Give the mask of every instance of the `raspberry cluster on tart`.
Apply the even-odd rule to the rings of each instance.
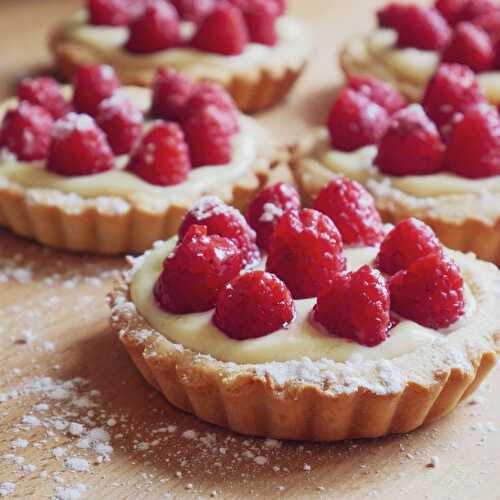
[[[208,194],[218,195],[227,202],[243,207],[266,178],[270,162],[258,157],[258,145],[261,129],[253,120],[239,113],[228,93],[216,83],[194,83],[172,70],[158,70],[152,89],[121,85],[112,68],[104,65],[89,65],[78,68],[72,86],[62,86],[48,77],[22,80],[16,96],[0,105],[0,223],[22,236],[34,239],[46,245],[71,250],[108,254],[141,253],[155,241],[174,235],[183,216],[201,196]]]
[[[51,48],[55,56],[60,73],[70,79],[78,65],[102,63],[112,65],[123,82],[129,85],[150,85],[158,68],[168,67],[184,73],[194,80],[208,80],[217,82],[226,88],[242,111],[253,112],[270,107],[287,94],[305,66],[310,50],[309,34],[301,22],[286,14],[285,0],[87,0],[87,5],[56,30],[51,39]]]
[[[362,183],[374,196],[376,205],[386,222],[396,223],[409,217],[415,217],[429,224],[446,246],[465,252],[472,251],[480,258],[500,265],[500,119],[498,111],[488,103],[471,70],[462,65],[442,63],[427,86],[421,103],[408,104],[403,95],[385,82],[364,76],[352,76],[340,90],[333,104],[326,126],[314,130],[293,148],[291,166],[306,203],[311,203],[318,192],[327,182],[338,175],[346,175]]]
[[[170,403],[207,421],[244,434],[287,439],[332,440],[377,436],[409,431],[448,413],[478,386],[495,363],[500,340],[500,324],[494,312],[500,291],[499,271],[492,265],[444,248],[428,226],[414,219],[405,220],[391,229],[383,225],[370,194],[358,182],[340,177],[328,183],[315,200],[313,209],[301,208],[297,191],[283,183],[269,185],[254,197],[245,217],[213,196],[205,198],[184,218],[177,238],[157,243],[152,249],[130,263],[132,267],[110,293],[111,325],[146,380],[162,392]]]
[[[421,101],[426,86],[441,62],[464,64],[475,72],[476,78],[490,102],[496,105],[500,104],[500,4],[493,0],[436,0],[432,6],[425,6],[409,4],[390,3],[377,12],[378,27],[367,36],[351,39],[345,45],[340,54],[340,64],[346,75],[365,75],[382,79],[398,88],[405,96],[414,101]]]

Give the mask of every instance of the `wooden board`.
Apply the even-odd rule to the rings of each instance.
[[[500,449],[500,401],[494,397],[500,392],[499,372],[492,374],[478,396],[445,420],[409,435],[376,440],[335,444],[277,443],[244,438],[202,423],[170,407],[158,394],[145,384],[115,337],[109,333],[105,296],[113,276],[124,264],[123,260],[71,255],[50,251],[0,231],[0,492],[9,490],[5,482],[15,483],[14,498],[46,498],[81,493],[82,498],[209,498],[330,498],[357,499],[369,497],[419,499],[497,499]],[[371,10],[382,2],[363,0],[294,0],[291,10],[309,20],[317,37],[313,60],[306,74],[287,102],[259,119],[271,127],[275,143],[290,141],[311,125],[322,122],[340,77],[334,58],[341,42],[350,34],[367,30],[372,22]],[[51,63],[44,44],[51,26],[71,12],[77,2],[66,0],[1,0],[0,11],[0,95],[8,94],[16,77]],[[98,427],[109,430],[113,453],[100,443],[101,459],[95,449],[77,448],[87,443],[69,433],[63,421],[84,423],[87,430]],[[75,472],[67,467],[84,468],[88,462],[89,472]],[[79,426],[71,426],[72,433],[79,434]],[[64,459],[83,457],[87,462]],[[427,467],[433,456],[436,467]]]

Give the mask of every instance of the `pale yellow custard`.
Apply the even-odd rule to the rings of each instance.
[[[310,315],[316,299],[295,300],[296,316],[292,323],[286,328],[260,338],[240,341],[229,338],[212,323],[213,310],[202,313],[182,314],[171,314],[160,309],[153,295],[153,287],[162,270],[163,261],[176,245],[176,238],[158,244],[138,260],[130,286],[131,297],[138,311],[152,327],[172,341],[200,353],[208,354],[219,360],[238,363],[259,363],[297,360],[306,357],[312,360],[327,359],[342,361],[359,358],[372,360],[381,359],[389,359],[409,353],[426,344],[445,339],[475,312],[475,299],[466,285],[466,313],[462,319],[445,333],[429,329],[407,320],[403,320],[392,330],[389,338],[375,347],[367,347],[343,338],[332,336],[311,320]],[[373,261],[377,252],[377,248],[351,248],[345,250],[349,270],[354,270]],[[470,264],[468,256],[456,254],[457,262],[466,270]]]

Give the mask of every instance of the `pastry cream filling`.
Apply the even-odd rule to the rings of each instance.
[[[435,72],[439,64],[440,54],[435,51],[427,51],[414,48],[397,48],[397,41],[398,37],[396,31],[389,29],[378,29],[367,37],[366,46],[369,54],[373,60],[374,64],[381,63],[402,79],[420,84],[425,85]],[[489,101],[496,104],[500,104],[500,71],[481,72],[477,76],[478,81]]]
[[[408,320],[403,320],[391,330],[391,336],[376,347],[367,347],[344,338],[333,336],[312,321],[310,315],[316,298],[295,300],[296,316],[292,323],[286,328],[260,338],[240,341],[229,338],[212,323],[213,310],[201,313],[181,314],[172,314],[161,309],[157,304],[153,294],[153,287],[162,270],[162,265],[165,258],[173,249],[177,240],[173,238],[159,244],[152,250],[144,255],[130,285],[131,297],[139,312],[152,327],[170,340],[194,351],[210,355],[219,360],[243,364],[295,360],[306,357],[312,360],[329,359],[341,362],[356,358],[372,360],[393,358],[413,351],[419,347],[446,337],[444,333],[426,328]],[[345,249],[349,270],[354,270],[373,261],[378,249],[365,247]],[[467,286],[467,312],[455,328],[473,313],[475,306],[474,299]],[[459,264],[467,265],[467,257],[457,254],[456,258]],[[448,334],[453,331],[453,327],[445,332]]]
[[[240,132],[232,136],[232,150],[231,161],[228,165],[205,166],[192,169],[184,182],[170,186],[156,186],[145,181],[133,173],[124,170],[128,160],[128,156],[117,157],[115,170],[92,175],[74,176],[62,176],[51,172],[44,168],[43,162],[19,162],[8,154],[0,155],[0,176],[27,188],[36,188],[51,189],[90,198],[102,196],[116,196],[128,200],[142,201],[149,204],[152,199],[162,200],[171,197],[203,193],[207,187],[233,183],[244,175],[252,168],[257,156],[257,144],[261,131],[255,121],[240,114],[239,116]],[[148,111],[150,104],[150,90],[136,87],[125,87],[120,90],[129,95],[143,111]],[[7,108],[16,104],[14,99],[4,104],[0,109],[0,121]],[[145,126],[151,126],[152,121]]]

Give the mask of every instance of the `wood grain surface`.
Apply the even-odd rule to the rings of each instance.
[[[193,498],[315,498],[360,499],[375,497],[387,499],[499,499],[498,480],[500,472],[500,378],[497,371],[491,375],[477,397],[459,407],[451,416],[432,426],[407,435],[376,440],[332,444],[278,443],[241,437],[202,423],[170,406],[142,380],[116,338],[109,332],[105,297],[114,275],[124,266],[124,260],[65,254],[44,249],[0,230],[0,495],[13,490],[8,498]],[[291,11],[309,21],[315,35],[315,52],[308,70],[286,103],[258,118],[269,127],[275,144],[290,142],[310,126],[322,122],[341,77],[334,61],[341,42],[351,34],[364,32],[372,25],[372,10],[383,2],[373,0],[292,0]],[[10,94],[17,77],[51,66],[45,42],[52,26],[75,9],[78,2],[71,0],[0,0],[0,97]],[[84,428],[67,425],[72,422],[83,424]]]

